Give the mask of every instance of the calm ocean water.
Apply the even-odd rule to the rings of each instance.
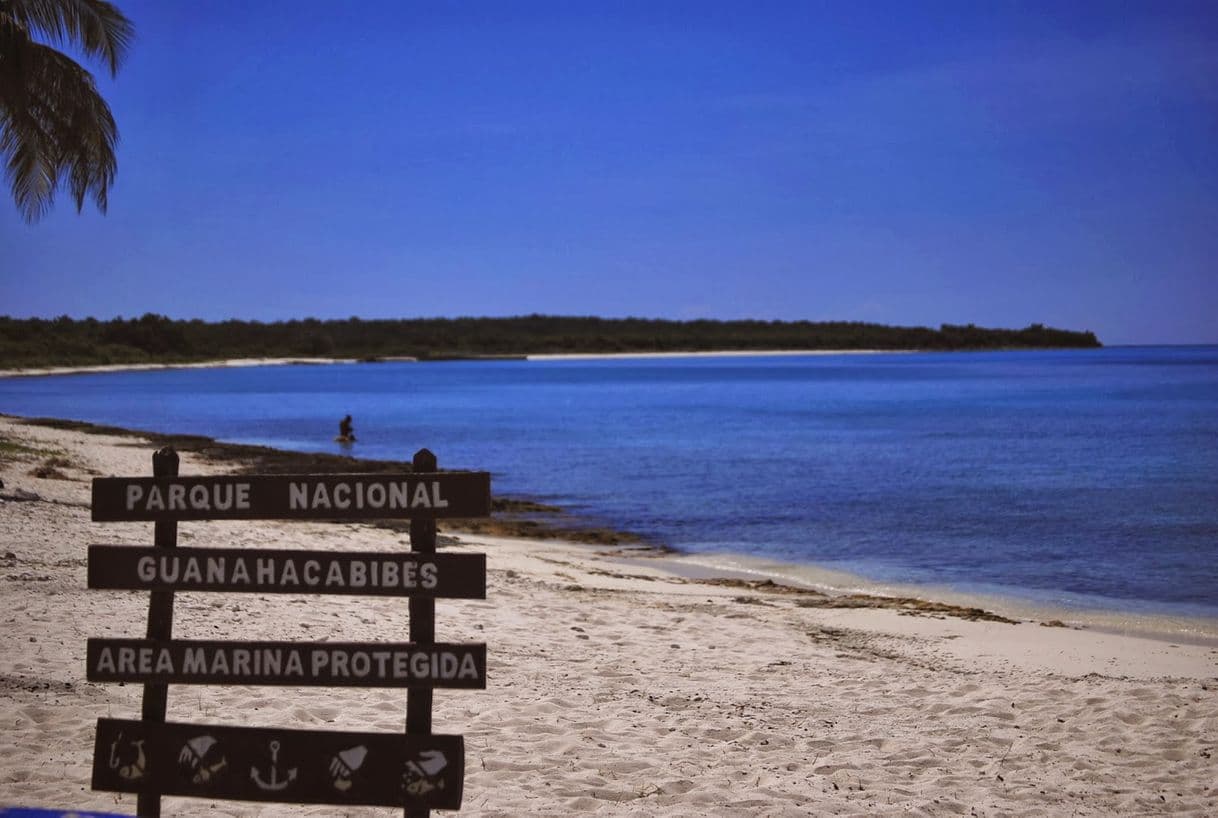
[[[301,450],[336,451],[337,420],[348,412],[355,417],[356,455],[403,459],[427,445],[446,467],[489,469],[497,492],[545,499],[687,551],[737,553],[849,571],[880,582],[925,583],[1073,607],[1218,616],[1218,346],[1030,352],[552,361],[409,363],[157,371],[0,380],[0,412],[63,417],[151,430],[185,432]]]

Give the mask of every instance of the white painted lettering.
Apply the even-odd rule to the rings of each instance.
[[[213,505],[216,510],[225,511],[230,509],[233,503],[234,493],[234,486],[231,484],[217,486],[214,493],[213,501]]]
[[[151,582],[155,580],[157,572],[156,569],[156,560],[150,556],[142,556],[137,562],[137,575],[142,582]]]
[[[189,494],[189,498],[191,506],[194,510],[211,510],[210,499],[207,486],[203,485],[196,485],[191,487]]]
[[[325,582],[326,586],[330,586],[345,587],[345,582],[342,573],[340,564],[337,561],[330,563]]]
[[[142,498],[144,493],[143,489],[140,485],[128,485],[126,491],[126,509],[129,511],[135,509]]]
[[[437,584],[437,567],[435,563],[431,562],[421,564],[419,571],[421,579],[421,586],[425,589],[430,590],[435,588]]]
[[[404,481],[399,481],[389,485],[389,505],[391,509],[409,508],[408,489],[408,484]]]
[[[399,567],[397,563],[391,562],[384,562],[381,567],[381,583],[382,587],[396,587],[399,583]]]
[[[305,583],[310,586],[315,586],[319,584],[320,563],[316,560],[308,560],[304,563],[303,570],[303,574]]]
[[[306,509],[308,506],[307,483],[293,482],[289,484],[289,508],[292,510]]]
[[[420,483],[416,485],[412,501],[412,507],[431,507],[431,499],[427,490],[427,484]]]
[[[206,655],[203,648],[186,648],[183,659],[182,672],[186,674],[203,674],[207,672]]]
[[[340,509],[346,509],[350,507],[351,501],[350,497],[351,491],[351,487],[349,484],[341,483],[335,486],[333,494],[334,506]]]
[[[322,483],[319,483],[315,486],[312,501],[312,507],[329,509],[332,507],[330,499],[328,495],[326,486]]]
[[[384,485],[379,483],[375,483],[367,487],[366,497],[368,505],[375,509],[379,509],[384,508],[386,501],[386,490]]]

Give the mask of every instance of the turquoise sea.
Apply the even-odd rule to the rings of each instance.
[[[343,451],[333,441],[341,416],[352,413],[359,441],[350,451],[358,456],[405,459],[424,445],[436,452],[442,466],[490,470],[496,492],[555,502],[600,522],[638,532],[682,551],[736,555],[847,571],[875,582],[937,586],[1071,608],[1218,617],[1218,347],[1157,347],[1096,350],[352,364],[174,370],[1,379],[0,411],[16,415],[64,417],[142,429],[181,432],[300,450]]]

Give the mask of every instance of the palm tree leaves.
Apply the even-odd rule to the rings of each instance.
[[[15,202],[27,222],[36,222],[50,207],[60,181],[67,185],[80,211],[86,198],[91,196],[101,212],[106,210],[109,188],[115,178],[117,130],[111,111],[96,89],[92,75],[71,58],[31,37],[31,32],[40,32],[54,43],[76,43],[86,54],[100,58],[115,72],[131,40],[134,27],[113,5],[95,0],[0,0],[0,156],[5,157],[5,170]]]
[[[134,36],[134,26],[113,4],[96,0],[5,0],[1,5],[4,9],[3,14],[10,15],[15,22],[29,31],[40,32],[55,45],[78,45],[88,57],[100,58],[114,76]]]

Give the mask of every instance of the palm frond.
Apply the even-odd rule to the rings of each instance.
[[[79,46],[87,56],[97,58],[104,62],[112,75],[116,73],[134,37],[134,25],[115,5],[103,0],[5,0],[0,5],[0,15],[7,15],[29,31],[39,33],[55,44]]]
[[[92,76],[69,57],[46,45],[17,37],[0,23],[0,43],[3,47],[0,75],[0,155],[6,157],[5,174],[18,207],[28,222],[37,221],[51,206],[58,181],[65,180],[80,211],[89,195],[104,213],[116,171],[117,128],[109,108],[96,89]],[[19,66],[21,71],[9,72],[11,65]]]
[[[35,222],[49,209],[53,201],[56,176],[54,168],[45,161],[45,155],[40,149],[38,133],[20,128],[21,123],[11,123],[5,118],[0,118],[0,152],[8,157],[5,168],[5,175],[9,180],[13,197],[26,222]]]

